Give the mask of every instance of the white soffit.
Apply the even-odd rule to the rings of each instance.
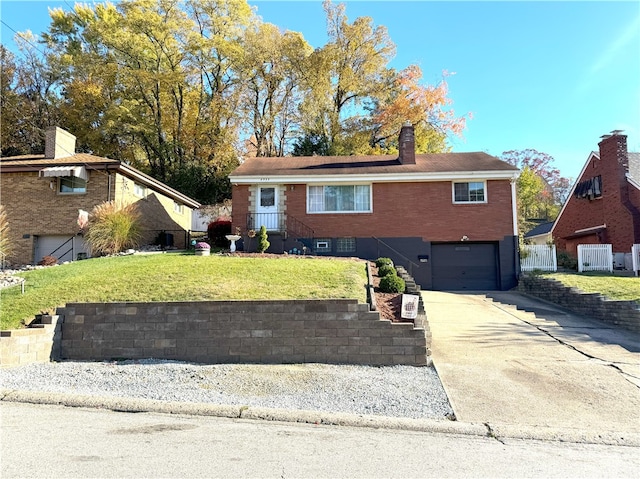
[[[45,168],[39,171],[39,177],[63,177],[72,176],[84,179],[86,182],[88,179],[88,172],[84,166],[56,166]]]

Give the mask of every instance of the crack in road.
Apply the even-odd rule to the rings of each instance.
[[[559,338],[555,336],[550,332],[535,324],[522,318],[515,314],[507,308],[503,307],[503,305],[492,300],[491,304],[497,308],[518,320],[534,328],[543,333],[560,344],[573,350],[589,359],[600,361],[604,364],[617,370],[623,377],[626,380],[635,386],[640,390],[640,384],[637,384],[629,378],[640,380],[640,377],[635,376],[622,370],[617,364],[587,353]],[[518,309],[516,305],[516,310],[532,314],[537,318],[539,317],[533,312]]]

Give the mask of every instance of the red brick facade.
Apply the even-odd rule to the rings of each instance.
[[[552,233],[559,251],[566,251],[575,256],[578,244],[612,244],[613,252],[630,252],[632,244],[640,242],[640,191],[626,177],[629,170],[626,135],[615,134],[599,142],[599,154],[592,154],[584,168],[576,184],[601,176],[601,196],[593,198],[576,196],[576,187],[568,200],[554,226]]]
[[[489,180],[486,187],[487,203],[479,204],[454,204],[452,200],[452,181],[392,183],[372,183],[372,213],[307,214],[307,186],[303,184],[286,185],[285,212],[314,230],[315,237],[419,237],[427,241],[459,241],[464,235],[472,241],[500,240],[504,237],[513,235],[511,184],[509,180]],[[233,188],[233,227],[239,227],[242,231],[246,230],[246,216],[249,212],[249,186],[236,184]]]

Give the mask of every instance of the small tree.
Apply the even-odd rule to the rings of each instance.
[[[263,224],[259,230],[258,237],[258,243],[257,250],[259,253],[263,253],[269,248],[270,244],[267,233],[266,228]]]
[[[92,211],[87,233],[85,235],[85,239],[89,244],[93,252],[99,254],[114,254],[133,247],[137,246],[141,231],[140,216],[135,204],[124,204],[114,201],[109,201],[96,206]]]

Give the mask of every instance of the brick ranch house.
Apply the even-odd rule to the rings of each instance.
[[[599,153],[592,152],[582,170],[551,231],[558,249],[577,257],[577,244],[612,244],[613,253],[630,253],[633,243],[640,243],[640,153],[629,153],[627,147],[627,137],[619,131],[613,131],[611,135],[605,135],[599,145]]]
[[[414,127],[405,124],[400,131],[400,156],[373,156],[249,158],[230,175],[233,199],[233,226],[242,232],[244,250],[255,250],[257,239],[248,237],[247,232],[265,226],[269,232],[270,252],[306,252],[317,255],[354,256],[366,259],[389,256],[397,264],[405,266],[423,288],[446,290],[505,290],[516,286],[519,266],[518,252],[515,183],[519,170],[503,161],[482,152],[469,153],[415,154]]]
[[[137,204],[141,217],[143,228],[142,244],[151,243],[160,237],[166,245],[172,242],[178,247],[185,247],[191,224],[192,210],[201,206],[196,201],[120,161],[82,153],[75,153],[75,136],[58,127],[49,127],[46,132],[45,155],[26,155],[0,158],[0,189],[2,196],[0,201],[7,213],[12,254],[6,261],[16,264],[35,264],[47,255],[55,256],[59,261],[74,260],[91,253],[80,235],[77,223],[79,210],[91,212],[93,207],[106,201],[115,200]]]

